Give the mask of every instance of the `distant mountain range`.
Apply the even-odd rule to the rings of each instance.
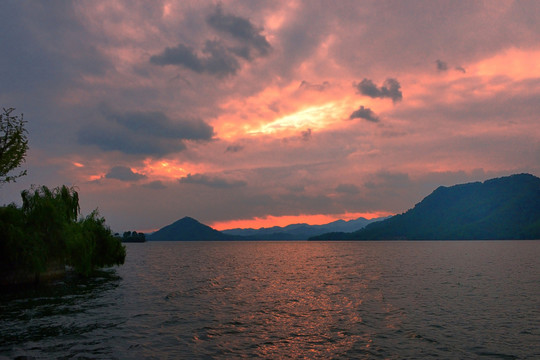
[[[346,240],[449,240],[472,239],[540,239],[540,178],[527,174],[518,174],[511,176],[447,187],[441,186],[407,212],[392,217],[368,220],[363,218],[349,221],[340,220],[323,225],[294,224],[289,226],[254,229],[231,229],[220,232],[189,217],[185,217],[147,236],[149,241],[205,241],[250,240]]]
[[[438,188],[413,208],[404,213],[376,223],[370,224],[361,230],[349,233],[345,232],[334,232],[312,237],[311,240],[394,240],[398,239],[409,240],[429,240],[504,239],[540,239],[540,178],[526,173],[484,181]]]
[[[254,229],[231,229],[220,232],[189,217],[185,217],[151,234],[147,235],[147,239],[151,241],[202,241],[251,240],[306,240],[310,237],[319,235],[324,233],[341,231],[346,232],[354,231],[362,228],[368,224],[386,218],[370,219],[360,218],[348,221],[340,220],[323,225],[294,224],[283,227],[277,227]]]
[[[274,226],[276,227],[253,229],[233,229],[221,231],[228,235],[239,236],[251,240],[306,240],[311,237],[330,232],[350,232],[358,230],[373,222],[382,220],[388,217],[369,219],[361,217],[357,219],[347,221],[339,220],[323,225],[309,225],[304,223],[296,224],[292,224],[284,227]]]

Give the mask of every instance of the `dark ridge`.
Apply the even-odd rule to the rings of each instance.
[[[540,178],[527,174],[518,174],[510,176],[492,179],[484,182],[475,182],[447,187],[441,186],[408,211],[385,220],[367,225],[364,229],[350,233],[329,233],[310,238],[311,240],[485,240],[540,239]]]
[[[148,240],[153,241],[214,241],[233,240],[237,240],[237,237],[224,234],[208,226],[203,224],[192,218],[188,217],[185,217],[169,225],[164,227],[148,236]]]

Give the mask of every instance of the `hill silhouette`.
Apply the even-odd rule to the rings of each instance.
[[[329,233],[310,238],[312,240],[417,240],[518,239],[540,239],[540,178],[527,174],[518,174],[510,176],[492,179],[484,182],[475,182],[447,187],[441,186],[408,211],[385,220],[367,225],[364,229],[350,233],[339,232]]]
[[[236,240],[237,237],[224,234],[206,225],[205,225],[190,217],[185,217],[147,236],[148,240],[153,241],[213,241]]]
[[[153,233],[146,235],[147,240],[152,241],[226,241],[237,240],[241,241],[276,240],[307,240],[310,236],[319,235],[326,232],[338,230],[357,230],[372,222],[380,220],[380,219],[372,219],[368,220],[363,218],[348,221],[340,220],[323,225],[294,224],[283,227],[276,226],[271,228],[249,229],[237,229],[225,230],[221,232],[201,223],[190,217],[185,217]]]
[[[308,238],[330,232],[349,232],[358,230],[373,222],[387,218],[366,219],[361,217],[356,219],[347,221],[343,220],[339,220],[321,225],[311,225],[303,223],[287,225],[283,227],[277,226],[266,228],[253,229],[251,228],[243,229],[239,228],[226,230],[221,231],[225,234],[237,236],[241,236],[247,240],[307,240]]]

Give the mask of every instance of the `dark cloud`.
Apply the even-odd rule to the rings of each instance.
[[[206,21],[208,25],[222,34],[229,35],[235,40],[233,45],[225,39],[207,40],[200,54],[194,49],[181,43],[174,47],[167,47],[160,53],[150,57],[150,63],[161,66],[172,65],[179,65],[198,73],[206,73],[220,77],[235,75],[241,67],[239,59],[252,60],[257,57],[267,56],[272,48],[264,36],[260,34],[260,30],[255,28],[249,20],[238,16],[223,13],[222,7],[218,5],[214,13],[207,17]]]
[[[203,52],[204,54],[208,54],[204,62],[204,67],[207,72],[221,76],[228,75],[234,75],[240,67],[238,60],[231,53],[220,41],[213,41],[207,40]]]
[[[445,62],[438,59],[437,61],[436,59],[436,67],[438,71],[447,71],[448,69],[448,64]]]
[[[170,65],[180,65],[198,73],[207,73],[218,76],[234,75],[241,66],[235,56],[218,40],[211,41],[207,40],[202,51],[204,56],[200,57],[193,49],[183,44],[178,44],[175,48],[167,47],[162,53],[150,57],[150,63],[161,66]]]
[[[182,151],[186,149],[186,145],[182,140],[160,139],[153,139],[140,134],[134,133],[126,129],[112,128],[105,126],[90,126],[82,129],[78,135],[78,142],[84,145],[94,145],[105,151],[117,151],[126,154],[149,156],[163,156],[170,153]]]
[[[373,122],[377,122],[380,120],[379,119],[373,111],[369,108],[365,108],[364,106],[360,106],[360,108],[352,113],[349,118],[351,120],[356,118],[360,118]]]
[[[202,120],[191,118],[171,120],[163,112],[134,112],[118,113],[105,109],[103,111],[104,121],[81,129],[78,134],[78,139],[81,144],[88,145],[95,145],[106,151],[118,151],[128,154],[162,156],[169,153],[181,151],[186,149],[185,140],[205,141],[211,139],[214,134],[213,128]]]
[[[336,187],[335,191],[339,193],[348,194],[356,194],[360,192],[359,188],[356,185],[352,184],[340,184]]]
[[[450,67],[447,62],[443,61],[438,59],[437,61],[436,59],[436,65],[437,71],[442,72],[448,71],[450,68]],[[456,66],[455,65],[454,70],[464,73],[466,73],[466,69],[464,67],[460,66]]]
[[[172,121],[163,112],[157,111],[152,112],[127,112],[122,114],[118,113],[111,113],[107,115],[108,119],[116,122],[131,131],[151,136],[166,138],[193,140],[209,140],[214,134],[212,127],[200,119],[180,119],[176,121]]]
[[[166,189],[167,188],[163,183],[162,181],[156,180],[157,181],[152,181],[148,183],[142,184],[142,188],[143,187],[156,190]]]
[[[109,170],[109,172],[104,177],[110,179],[115,179],[123,181],[137,181],[146,178],[146,175],[134,172],[128,167],[122,166],[115,166]]]
[[[302,140],[307,141],[309,141],[311,138],[312,134],[312,130],[309,128],[306,130],[301,132]]]
[[[179,183],[190,184],[197,184],[206,186],[214,188],[232,188],[245,186],[248,184],[244,181],[240,180],[230,180],[225,178],[214,176],[210,176],[202,174],[188,174],[187,176],[179,179]]]
[[[230,152],[235,153],[240,151],[244,149],[244,146],[240,145],[231,145],[226,148],[225,152]]]
[[[304,80],[305,81],[302,81],[299,87],[301,89],[313,90],[318,91],[323,91],[327,89],[330,85],[331,84],[327,81],[322,82],[324,83],[318,84],[310,83]]]
[[[402,100],[402,93],[400,89],[401,87],[400,83],[396,79],[390,78],[386,79],[382,86],[380,88],[375,85],[370,79],[365,78],[359,83],[354,85],[358,93],[374,98],[391,98],[394,103]]]
[[[252,48],[261,56],[267,56],[271,50],[271,46],[265,37],[261,34],[261,30],[255,28],[255,26],[247,19],[229,14],[224,14],[221,6],[218,5],[214,13],[207,17],[206,21],[211,27],[220,32],[228,34],[246,46],[232,49],[236,55],[240,56],[246,59],[252,59],[251,50]]]
[[[202,61],[191,47],[186,46],[182,44],[178,44],[175,48],[167,47],[165,49],[161,54],[152,56],[150,58],[150,62],[156,65],[182,65],[196,72],[203,72],[203,66]]]

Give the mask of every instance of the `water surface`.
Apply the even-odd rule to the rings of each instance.
[[[128,255],[124,266],[102,272],[98,278],[87,280],[74,277],[34,289],[5,292],[0,296],[0,357],[119,359],[161,359],[192,358],[215,359],[253,358],[355,358],[364,359],[442,358],[529,359],[540,358],[540,241],[483,241],[477,242],[155,242],[127,245]]]

